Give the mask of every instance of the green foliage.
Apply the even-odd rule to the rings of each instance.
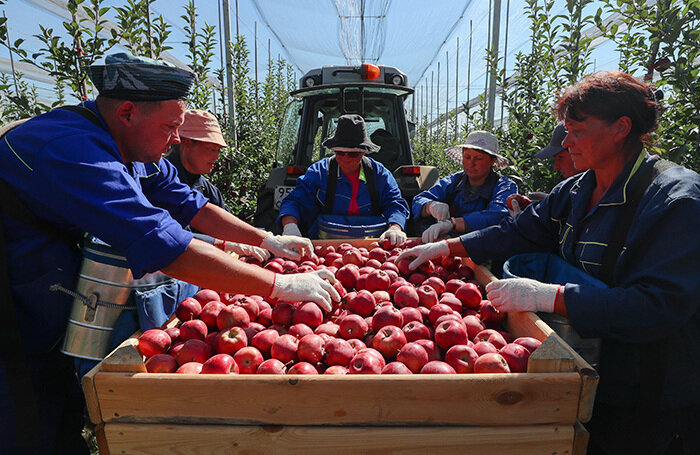
[[[598,11],[595,20],[599,28],[603,29],[606,36],[616,42],[621,53],[620,68],[637,76],[645,76],[647,80],[654,78],[654,85],[663,90],[665,111],[655,136],[654,150],[689,168],[700,171],[700,48],[700,0],[688,0],[682,1],[660,0],[651,6],[641,0],[623,2],[605,0],[605,8]],[[621,17],[622,27],[616,27],[604,24],[602,18],[604,14],[617,14]]]
[[[213,90],[210,80],[210,71],[209,67],[213,60],[216,43],[215,38],[216,32],[214,27],[206,23],[199,33],[196,28],[196,18],[197,16],[193,0],[190,0],[185,7],[186,13],[180,17],[186,22],[184,29],[188,36],[189,40],[184,43],[188,45],[188,56],[190,69],[195,73],[195,81],[188,99],[189,107],[195,109],[206,109],[209,105],[212,98]]]
[[[275,147],[278,137],[278,127],[284,114],[284,108],[291,99],[288,93],[294,86],[293,70],[282,60],[268,62],[268,73],[264,82],[258,83],[249,75],[248,66],[249,53],[244,36],[238,36],[237,42],[232,45],[236,119],[235,123],[226,115],[219,116],[219,121],[230,146],[220,157],[210,177],[212,181],[222,192],[229,208],[241,218],[250,221],[254,213],[258,189],[266,180],[275,156]],[[219,79],[223,79],[223,75],[219,70]]]
[[[0,74],[0,125],[8,123],[12,121],[37,115],[49,109],[47,106],[39,102],[37,98],[36,87],[27,83],[24,79],[22,73],[16,72],[16,91],[12,75]]]
[[[149,36],[147,17],[148,13],[147,0],[128,0],[126,6],[115,7],[118,29],[110,31],[114,40],[118,40],[134,55],[146,56],[159,59],[162,53],[173,48],[164,44],[171,32],[171,27],[167,24],[162,16],[158,16],[151,21],[151,32]]]

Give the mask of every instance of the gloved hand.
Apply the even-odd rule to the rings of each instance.
[[[508,206],[508,210],[511,217],[511,218],[518,214],[522,211],[519,204],[517,200],[513,199],[509,205]]]
[[[302,235],[296,223],[287,223],[283,228],[283,235],[289,236],[293,236],[302,237]]]
[[[269,250],[273,255],[287,258],[293,260],[299,260],[303,257],[309,257],[313,251],[313,246],[310,240],[306,238],[294,236],[282,235],[277,236],[269,232],[259,247]]]
[[[441,221],[446,220],[450,217],[450,212],[449,205],[443,202],[437,201],[433,201],[428,203],[427,212],[434,217],[437,221]]]
[[[435,241],[442,234],[450,232],[454,227],[452,222],[448,220],[443,221],[439,221],[431,226],[423,232],[422,237],[423,243],[430,243]]]
[[[224,245],[224,252],[233,252],[240,256],[251,256],[257,259],[261,262],[263,262],[270,258],[270,252],[262,248],[250,245],[227,241],[226,241]]]
[[[415,258],[409,265],[409,269],[414,270],[421,264],[430,260],[449,255],[449,247],[446,240],[425,244],[416,246],[405,251],[396,258],[396,263],[404,258]]]
[[[392,246],[396,246],[401,244],[407,240],[407,236],[401,229],[398,225],[391,225],[379,238],[380,243],[387,239]]]
[[[525,278],[512,278],[499,280],[489,283],[486,288],[488,298],[498,310],[508,312],[535,311],[550,312],[554,312],[556,298],[559,292],[563,292],[563,285],[542,283],[533,279]]]
[[[321,309],[329,313],[332,309],[332,302],[340,302],[340,296],[337,291],[332,285],[336,280],[333,273],[325,269],[314,271],[315,272],[283,275],[285,274],[276,274],[273,289],[270,297],[292,302],[305,301],[312,301],[318,304]]]

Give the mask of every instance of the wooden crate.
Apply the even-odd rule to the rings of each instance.
[[[514,336],[532,336],[542,341],[542,346],[530,357],[527,373],[510,374],[345,376],[191,375],[146,373],[142,359],[135,347],[136,335],[123,343],[82,379],[91,420],[95,425],[101,454],[352,454],[381,453],[422,454],[426,453],[533,454],[584,454],[588,436],[581,423],[590,420],[598,377],[594,370],[533,313],[510,313],[505,324]],[[475,277],[485,284],[495,278],[487,270],[469,262],[475,270]],[[356,246],[366,246],[371,240],[353,241]],[[315,244],[332,244],[341,242],[329,240]]]

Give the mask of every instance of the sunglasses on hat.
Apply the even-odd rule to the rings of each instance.
[[[351,158],[355,158],[361,155],[366,152],[354,151],[334,151],[337,157],[338,156],[347,156]]]

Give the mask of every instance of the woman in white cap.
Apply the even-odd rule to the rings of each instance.
[[[495,170],[504,168],[507,164],[506,158],[499,154],[498,140],[494,134],[484,131],[472,131],[467,137],[465,143],[448,148],[445,152],[454,160],[462,163],[464,169],[440,180],[430,189],[419,194],[413,199],[412,212],[415,219],[424,221],[423,225],[437,221],[423,232],[422,239],[425,243],[434,241],[439,237],[450,232],[464,233],[497,224],[509,214],[506,202],[508,196],[517,192],[517,185],[509,178],[498,174]]]

